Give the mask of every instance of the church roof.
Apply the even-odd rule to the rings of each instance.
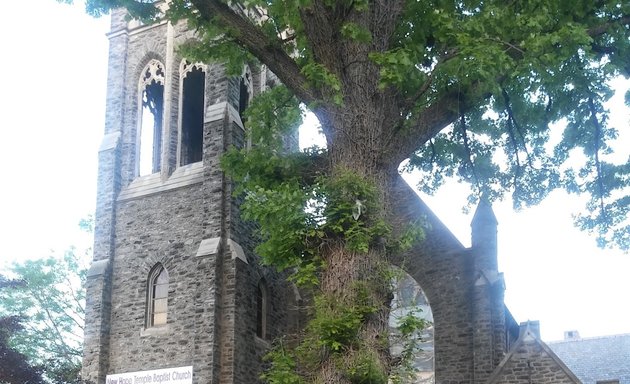
[[[619,384],[630,384],[630,334],[615,335],[599,337],[570,339],[561,341],[549,342],[549,346],[578,377],[585,384],[595,384],[599,381],[618,380]]]

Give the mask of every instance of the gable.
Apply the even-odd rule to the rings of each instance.
[[[552,350],[537,337],[528,327],[521,335],[510,351],[495,370],[488,382],[490,384],[529,384],[533,383],[556,384],[580,384],[581,382],[577,378],[555,354]]]

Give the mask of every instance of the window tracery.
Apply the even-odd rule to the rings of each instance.
[[[143,70],[140,80],[139,89],[140,105],[138,118],[139,122],[138,136],[137,173],[140,176],[160,172],[161,164],[162,130],[164,99],[164,76],[165,78],[164,66],[158,60],[151,60]]]

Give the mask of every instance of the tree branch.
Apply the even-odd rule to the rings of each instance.
[[[423,97],[430,88],[433,83],[434,77],[437,72],[438,68],[448,61],[454,58],[459,54],[457,49],[447,50],[444,56],[440,57],[434,67],[429,74],[426,80],[418,89],[418,90],[411,95],[406,97],[402,102],[401,110],[403,111],[402,116],[406,115],[417,104],[421,97]]]
[[[69,346],[63,342],[64,338],[63,334],[59,328],[57,323],[54,317],[51,313],[45,301],[42,297],[37,294],[33,295],[39,303],[52,327],[52,329],[57,336],[53,339],[58,346],[65,352],[63,353],[67,358],[71,354]]]
[[[470,168],[473,179],[478,191],[482,190],[480,184],[477,174],[472,157],[472,153],[468,139],[468,135],[466,119],[463,111],[460,111],[460,122],[462,138],[465,152],[466,152],[466,163]]]
[[[226,26],[233,30],[239,32],[229,35],[235,42],[252,54],[269,68],[282,82],[288,88],[304,103],[311,103],[321,98],[308,85],[298,66],[292,58],[282,49],[280,41],[272,41],[261,30],[246,18],[238,14],[226,4],[218,0],[192,0],[191,2],[199,12],[200,17],[207,22],[211,22],[212,18],[216,17]]]
[[[588,103],[590,114],[590,119],[595,129],[594,146],[594,155],[596,174],[596,179],[599,197],[599,203],[602,217],[606,219],[607,213],[604,201],[605,187],[604,189],[601,162],[599,157],[601,136],[602,129],[599,121],[597,117],[597,111],[592,96],[589,96]]]
[[[65,279],[71,297],[75,305],[73,308],[69,303],[68,306],[69,308],[78,315],[83,315],[81,318],[83,320],[84,312],[83,303],[81,299],[79,297],[78,293],[74,288],[74,286],[70,280],[68,276],[66,276]],[[78,308],[78,311],[74,310]]]
[[[601,35],[607,32],[609,28],[615,25],[626,25],[630,24],[630,15],[625,15],[617,19],[614,19],[610,21],[588,29],[588,34],[592,37],[596,37]]]
[[[388,146],[393,162],[398,164],[407,158],[414,152],[447,126],[457,120],[459,116],[459,111],[468,104],[461,93],[457,91],[452,91],[445,94],[440,98],[432,102],[421,111],[418,114],[417,120],[394,136]]]

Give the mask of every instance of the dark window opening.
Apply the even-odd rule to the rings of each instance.
[[[243,114],[248,106],[250,97],[248,86],[246,81],[250,81],[244,77],[241,77],[240,82],[239,105],[239,115],[244,122]]]
[[[147,327],[152,327],[165,325],[167,321],[168,288],[169,282],[169,278],[168,273],[164,267],[159,263],[152,271],[150,274],[148,288],[148,300]]]
[[[259,338],[266,339],[267,335],[267,308],[268,304],[267,291],[264,281],[261,281],[258,285],[256,303],[257,301],[256,315],[257,313],[256,324],[256,334]]]
[[[163,102],[164,86],[154,80],[145,87],[142,96],[142,106],[140,146],[140,175],[155,173],[160,171],[161,157],[162,127],[163,111]]]
[[[183,81],[182,102],[181,151],[180,164],[185,165],[203,160],[202,159],[203,145],[204,94],[205,86],[205,72],[200,68],[194,67],[191,71],[187,73]]]

